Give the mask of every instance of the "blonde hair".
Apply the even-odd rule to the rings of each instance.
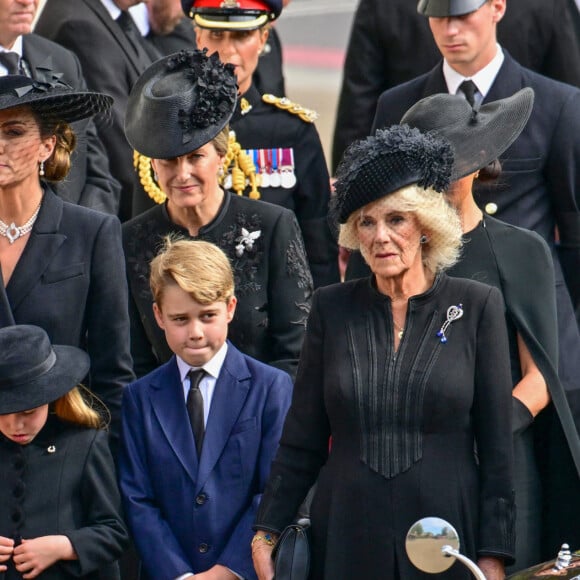
[[[234,294],[234,279],[231,265],[225,253],[217,246],[211,243],[199,240],[189,240],[166,236],[163,250],[151,261],[150,284],[154,300],[158,307],[162,309],[163,292],[168,285],[177,285],[191,296],[196,302],[205,305],[220,301],[228,303]]]
[[[339,240],[339,245],[352,250],[360,250],[358,231],[359,217],[372,207],[382,207],[397,211],[413,213],[416,217],[422,232],[427,236],[428,240],[422,247],[422,255],[424,266],[431,272],[435,274],[452,266],[458,261],[462,242],[462,231],[460,219],[457,213],[448,203],[443,195],[430,188],[426,189],[414,184],[398,190],[366,205],[351,213],[346,222],[340,225]]]
[[[210,141],[214,147],[219,156],[225,156],[228,150],[229,136],[230,129],[229,128],[229,123]]]
[[[84,386],[78,385],[55,401],[51,405],[54,412],[61,420],[69,422],[78,425],[91,428],[104,428],[106,423],[101,416],[86,400],[92,401],[96,399]]]

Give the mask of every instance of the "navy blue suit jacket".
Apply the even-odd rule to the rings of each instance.
[[[289,375],[243,354],[228,342],[228,351],[216,384],[208,419],[201,457],[197,454],[186,408],[183,390],[175,357],[125,389],[122,410],[122,446],[119,464],[120,485],[127,519],[143,564],[143,577],[158,580],[171,580],[189,571],[199,573],[217,564],[224,565],[247,579],[257,578],[252,565],[250,546],[254,518],[279,440],[285,416],[291,400],[292,383]]]

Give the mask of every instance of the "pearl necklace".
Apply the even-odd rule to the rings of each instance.
[[[28,221],[21,226],[16,226],[14,222],[9,225],[0,219],[0,235],[4,237],[8,238],[10,244],[13,244],[16,240],[30,232],[36,220],[40,210],[41,205],[40,203],[35,211]]]
[[[396,330],[398,330],[398,337],[401,341],[404,333],[404,327],[399,326],[393,319],[393,322]]]

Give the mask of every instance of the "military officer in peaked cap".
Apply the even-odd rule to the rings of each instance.
[[[281,14],[283,4],[282,0],[182,0],[183,11],[194,21],[198,47],[207,48],[210,54],[217,51],[221,60],[234,65],[240,93],[236,110],[229,124],[234,133],[226,162],[229,166],[224,177],[225,185],[240,194],[286,207],[295,212],[301,229],[315,286],[321,286],[339,281],[336,243],[327,222],[328,203],[330,198],[329,176],[319,136],[314,124],[315,113],[279,95],[260,94],[254,85],[252,77],[269,33],[269,24]]]

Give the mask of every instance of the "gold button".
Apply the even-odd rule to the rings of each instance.
[[[492,202],[485,205],[485,212],[490,215],[493,215],[497,213],[498,207],[495,203]]]

